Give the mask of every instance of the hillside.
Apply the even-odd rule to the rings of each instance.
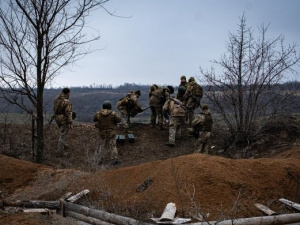
[[[244,159],[230,159],[217,156],[216,153],[220,146],[215,142],[213,155],[193,154],[193,139],[186,134],[177,143],[177,147],[169,148],[163,144],[167,139],[168,131],[149,127],[140,123],[133,126],[132,131],[136,138],[134,143],[127,142],[123,145],[119,145],[121,163],[117,165],[111,165],[109,161],[99,165],[93,154],[97,144],[97,133],[91,124],[77,126],[70,132],[68,154],[61,157],[56,156],[57,130],[55,126],[46,131],[46,145],[44,166],[30,162],[30,145],[24,141],[29,134],[29,130],[22,127],[11,127],[11,134],[15,133],[15,129],[21,131],[13,143],[15,156],[21,159],[0,155],[0,189],[4,198],[9,199],[27,200],[31,199],[48,200],[55,200],[68,191],[77,192],[88,188],[92,193],[80,202],[82,204],[142,220],[147,222],[151,216],[159,217],[168,202],[176,202],[178,215],[187,217],[198,208],[205,214],[209,214],[208,220],[215,220],[227,218],[249,217],[262,215],[252,204],[257,203],[264,204],[279,212],[292,212],[279,203],[277,199],[281,197],[300,202],[300,146],[270,149],[268,158]],[[61,221],[62,218],[17,214],[19,215],[6,215],[0,214],[0,224],[72,224],[71,222]],[[144,191],[138,192],[137,187],[145,182],[149,177],[153,181]],[[12,153],[2,149],[2,153]]]

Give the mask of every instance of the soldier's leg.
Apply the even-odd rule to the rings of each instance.
[[[128,120],[129,116],[127,110],[124,108],[120,110],[121,114],[123,118],[123,125],[124,129],[128,129],[129,127],[128,121],[129,119]]]
[[[65,148],[66,143],[65,145],[65,143],[67,134],[68,134],[69,129],[69,125],[67,124],[62,124],[60,127],[60,134],[58,144],[58,150],[61,154]]]
[[[191,127],[191,124],[194,119],[194,109],[193,108],[189,108],[188,111],[188,119],[189,127]]]
[[[170,118],[169,127],[169,143],[171,144],[175,144],[175,140],[176,132],[177,127],[176,118],[172,117]]]
[[[119,157],[118,152],[116,145],[116,140],[113,138],[112,137],[109,141],[110,157],[112,159],[117,159]]]
[[[164,130],[163,123],[163,117],[162,108],[161,107],[157,107],[156,110],[156,111],[158,118],[158,124],[162,130],[163,128]]]
[[[155,127],[156,123],[156,119],[157,115],[156,112],[156,108],[152,106],[150,107],[151,111],[151,119],[150,117],[151,123],[151,127]]]

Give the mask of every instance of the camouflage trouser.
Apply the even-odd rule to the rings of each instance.
[[[199,133],[199,137],[200,138],[196,139],[195,153],[204,153],[208,154],[208,145],[207,145],[209,141],[211,136],[211,132],[201,132]]]
[[[157,119],[158,126],[159,124],[160,126],[163,125],[163,118],[162,107],[155,107],[151,106],[150,109],[151,107],[151,124],[154,125],[156,124],[156,117]]]
[[[169,143],[174,144],[175,144],[175,140],[176,136],[181,137],[181,125],[184,125],[186,117],[180,116],[176,116],[178,117],[170,117],[169,128]]]
[[[101,159],[102,160],[108,158],[113,159],[117,159],[118,157],[118,153],[116,145],[116,140],[114,139],[100,139],[99,149],[98,150],[98,154],[100,155]]]
[[[191,126],[191,124],[194,119],[194,113],[195,109],[193,108],[188,108],[188,113],[187,118],[188,116],[188,122],[190,128]]]
[[[69,128],[69,124],[64,124],[60,125],[60,134],[58,144],[58,150],[59,152],[63,152],[64,149],[66,144],[65,144],[67,133],[68,135]]]
[[[120,110],[122,116],[124,120],[123,122],[123,126],[125,129],[129,128],[130,122],[130,116],[126,109],[127,108],[122,108],[124,109],[119,109],[119,112]]]

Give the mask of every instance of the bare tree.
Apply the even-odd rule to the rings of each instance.
[[[45,85],[57,75],[62,68],[73,63],[91,51],[88,49],[84,49],[85,44],[98,39],[99,35],[95,37],[89,37],[82,32],[86,25],[86,18],[91,11],[100,7],[104,8],[103,4],[109,0],[2,0],[0,4],[0,81],[2,97],[12,104],[16,104],[21,108],[29,113],[36,112],[37,128],[37,153],[36,158],[37,162],[41,162],[43,153],[44,140],[43,135],[43,125],[44,121],[43,112],[43,94]]]
[[[203,78],[203,82],[207,85],[206,94],[214,109],[220,114],[226,123],[232,135],[242,143],[247,145],[248,138],[256,134],[264,123],[270,116],[278,113],[290,103],[293,92],[289,90],[283,90],[281,83],[289,73],[295,73],[294,66],[299,65],[300,58],[296,51],[297,44],[287,45],[284,44],[284,36],[280,35],[273,39],[268,39],[266,35],[268,28],[263,25],[259,26],[259,36],[255,38],[253,29],[246,26],[246,20],[244,14],[240,19],[236,34],[229,33],[229,40],[226,45],[227,52],[218,60],[213,61],[213,66],[211,70],[205,71],[200,67]],[[216,66],[219,69],[219,73],[216,72]]]

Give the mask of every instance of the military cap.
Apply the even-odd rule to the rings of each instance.
[[[195,81],[194,77],[190,77],[188,81],[189,82]]]
[[[185,79],[186,81],[186,76],[185,75],[181,76],[180,80],[181,79]]]

